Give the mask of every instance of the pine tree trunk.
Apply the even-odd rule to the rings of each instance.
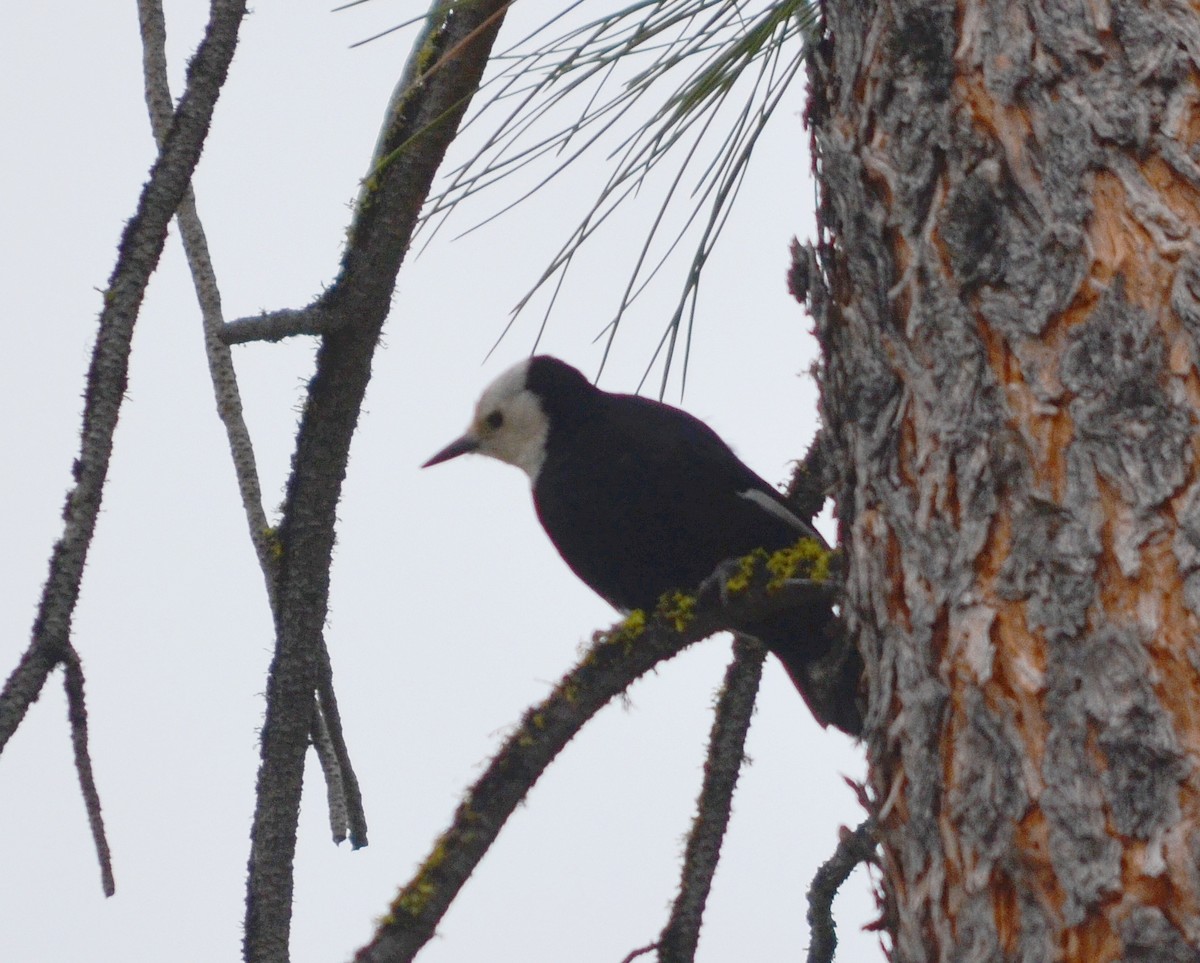
[[[897,961],[1196,961],[1200,956],[1200,492],[1197,452],[1200,364],[1200,10],[1175,2],[826,0],[828,35],[814,56],[811,118],[822,196],[821,278],[810,296],[825,349],[822,404],[842,481],[838,504],[848,571],[844,613],[869,666],[869,789],[880,811],[888,926]]]

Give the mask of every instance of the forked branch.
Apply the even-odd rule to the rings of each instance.
[[[204,345],[218,413],[224,426],[251,539],[262,572],[272,612],[277,614],[278,544],[263,507],[261,489],[252,441],[244,419],[239,387],[230,349],[221,337],[225,329],[219,285],[192,189],[189,185],[177,210],[176,219],[202,316]],[[322,688],[328,690],[322,704],[313,705],[314,740],[326,779],[333,839],[339,843],[349,835],[355,849],[366,844],[366,822],[357,782],[341,732],[330,669],[322,674]],[[138,0],[145,95],[154,135],[160,146],[165,140],[174,118],[165,51],[166,32],[161,0]],[[328,653],[323,651],[325,666],[329,665]]]
[[[312,699],[329,662],[323,646],[337,510],[349,455],[382,326],[391,308],[396,277],[436,172],[477,87],[509,0],[482,0],[462,5],[436,0],[398,85],[348,229],[341,270],[333,284],[306,310],[321,318],[321,342],[301,421],[278,537],[276,648],[270,671],[249,865],[244,955],[250,963],[276,963],[287,959],[293,887],[293,866],[306,750],[313,721]],[[332,723],[326,691],[321,705],[324,722]]]
[[[213,0],[205,36],[189,67],[185,91],[175,115],[171,130],[158,154],[133,216],[124,228],[115,265],[106,290],[87,379],[80,451],[73,468],[75,484],[65,500],[63,533],[53,549],[47,579],[33,627],[31,643],[0,693],[0,751],[18,728],[30,705],[37,699],[51,671],[71,658],[71,626],[85,565],[102,499],[118,416],[126,387],[132,334],[147,285],[161,255],[169,223],[188,186],[208,132],[213,111],[233,56],[246,3],[242,0]],[[76,663],[71,673],[82,672]]]

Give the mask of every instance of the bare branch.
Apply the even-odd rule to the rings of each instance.
[[[441,835],[415,877],[403,887],[372,940],[356,957],[357,963],[408,963],[431,937],[440,919],[500,832],[509,816],[564,746],[597,711],[639,677],[694,642],[733,625],[746,624],[813,603],[814,592],[824,596],[827,586],[795,580],[768,589],[769,573],[760,568],[749,587],[735,594],[727,593],[724,567],[704,583],[696,597],[667,597],[650,621],[636,614],[606,633],[598,633],[585,656],[542,703],[529,709],[482,776],[466,793],[449,828]]]
[[[630,963],[639,957],[655,951],[659,948],[657,942],[632,950],[620,963]]]
[[[230,351],[217,337],[224,326],[220,292],[203,228],[196,207],[194,193],[189,184],[175,214],[202,316],[206,354],[219,414],[225,427],[245,513],[269,596],[273,597],[276,560],[274,545],[264,509],[253,446],[243,417],[240,393]],[[165,50],[166,35],[161,0],[137,0],[143,47],[143,71],[145,95],[154,135],[160,146],[165,142],[173,117]]]
[[[254,449],[244,417],[237,379],[229,346],[222,339],[228,327],[224,325],[220,291],[192,188],[188,186],[176,217],[202,315],[205,349],[218,412],[225,429],[250,534],[263,575],[273,613],[276,609],[276,577],[278,573],[278,541],[264,511]],[[365,819],[361,798],[336,713],[337,704],[332,692],[332,667],[322,675],[329,696],[312,708],[319,734],[313,740],[325,774],[335,841],[345,838],[347,824],[356,846],[365,845]],[[156,140],[162,145],[173,118],[165,51],[165,24],[160,0],[138,0],[142,40],[145,95]],[[325,666],[330,663],[322,642]]]
[[[225,346],[261,341],[277,342],[286,338],[303,335],[320,335],[332,333],[336,328],[341,318],[326,311],[318,303],[302,309],[281,309],[231,321],[221,327],[216,334]]]
[[[99,796],[95,783],[88,746],[87,712],[84,691],[85,681],[81,663],[74,649],[69,648],[64,659],[64,688],[68,704],[68,714],[75,765],[100,867],[104,895],[112,897],[115,893],[115,881],[112,868],[111,855],[104,827]]]
[[[126,386],[131,338],[145,289],[161,255],[169,223],[187,187],[205,141],[213,111],[233,55],[245,6],[244,0],[213,0],[206,35],[189,67],[187,84],[168,136],[152,168],[134,214],[123,231],[116,263],[106,290],[87,381],[80,453],[73,470],[75,482],[64,507],[64,532],[52,551],[48,576],[33,628],[31,644],[0,693],[0,751],[16,730],[33,700],[37,698],[49,672],[68,656],[71,623],[85,563],[100,506],[112,448],[112,439]]]
[[[786,496],[792,509],[805,521],[811,522],[820,511],[836,483],[828,454],[828,442],[823,429],[819,429],[810,444],[802,460],[798,463],[788,484]]]
[[[324,776],[331,834],[334,843],[339,844],[346,839],[349,820],[342,777],[339,762],[331,741],[328,729],[318,703],[314,705],[310,733],[310,738]]]
[[[488,0],[452,5],[436,0],[391,102],[382,134],[354,211],[339,276],[315,304],[333,319],[325,329],[300,426],[279,534],[275,659],[271,664],[248,874],[244,956],[249,963],[282,963],[288,956],[296,833],[314,690],[320,677],[337,504],[346,472],[349,450],[371,371],[372,358],[390,307],[397,274],[434,176],[479,83],[508,2]]]
[[[317,686],[317,711],[323,724],[333,756],[337,763],[342,801],[346,815],[346,833],[353,849],[359,849],[368,845],[367,826],[361,791],[349,754],[345,739],[332,678],[332,669],[327,648],[322,645]]]
[[[694,958],[704,911],[731,813],[733,795],[744,758],[744,748],[761,678],[766,649],[758,640],[737,636],[734,642],[734,657],[728,668],[715,711],[705,768],[705,777],[697,805],[697,811],[687,843],[679,890],[669,920],[658,941],[659,963],[686,963]]]
[[[874,817],[868,817],[855,830],[844,834],[833,855],[817,870],[808,892],[809,907],[807,917],[810,929],[810,942],[807,963],[832,963],[837,945],[836,929],[831,907],[839,888],[860,863],[872,861],[875,857],[876,843],[875,834],[876,822]]]

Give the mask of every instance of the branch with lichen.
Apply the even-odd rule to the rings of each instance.
[[[357,953],[357,963],[403,963],[410,960],[431,937],[454,898],[497,837],[502,826],[556,756],[592,716],[642,675],[692,644],[719,631],[813,605],[815,599],[830,599],[830,586],[807,578],[780,578],[766,565],[755,566],[735,593],[727,589],[731,570],[743,570],[740,561],[721,566],[692,597],[675,592],[664,596],[654,614],[637,611],[609,631],[598,633],[578,665],[566,675],[543,702],[530,708],[477,782],[468,790],[452,821],[414,876],[401,890],[370,943]]]

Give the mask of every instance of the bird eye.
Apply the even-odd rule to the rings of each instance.
[[[504,419],[502,413],[498,410],[491,412],[486,418],[485,423],[489,429],[495,430],[499,429],[503,424]]]

